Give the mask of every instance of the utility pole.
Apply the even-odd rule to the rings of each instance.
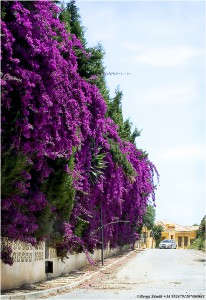
[[[104,264],[104,229],[103,222],[102,207],[102,201],[101,199],[100,210],[100,214],[101,230],[101,247],[102,245],[101,250],[101,255],[102,267]]]

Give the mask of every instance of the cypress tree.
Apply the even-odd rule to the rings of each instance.
[[[71,0],[66,6],[62,6],[62,12],[59,17],[60,21],[64,22],[68,32],[75,35],[81,42],[87,54],[86,56],[80,49],[74,49],[77,55],[78,71],[81,77],[93,84],[94,84],[99,88],[102,95],[108,105],[109,99],[109,91],[106,85],[105,74],[105,68],[103,63],[103,59],[105,54],[103,47],[100,43],[93,47],[87,47],[87,43],[85,37],[85,28],[82,24],[81,18],[78,11],[79,11],[75,3],[75,0]]]

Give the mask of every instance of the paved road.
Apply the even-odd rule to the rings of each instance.
[[[157,249],[149,249],[143,252],[138,253],[129,260],[127,264],[112,270],[100,274],[91,280],[86,282],[77,289],[67,294],[63,294],[58,296],[47,298],[48,299],[125,299],[160,299],[201,299],[205,298],[205,258],[204,254],[198,251],[191,250]]]

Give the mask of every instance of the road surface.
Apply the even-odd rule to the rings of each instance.
[[[157,249],[148,249],[135,255],[125,264],[104,272],[100,272],[99,275],[86,282],[76,289],[69,293],[47,298],[48,299],[125,299],[123,300],[132,299],[205,299],[205,255],[199,251],[191,250]]]

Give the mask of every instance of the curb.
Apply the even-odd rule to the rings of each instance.
[[[25,294],[7,295],[1,295],[1,299],[4,300],[10,300],[17,299],[21,300],[32,299],[40,299],[40,298],[48,295],[51,293],[56,293],[71,289],[76,287],[83,283],[85,281],[90,279],[94,276],[98,274],[102,271],[107,269],[124,259],[134,253],[134,250],[131,251],[131,252],[116,260],[107,266],[103,267],[99,270],[95,272],[92,274],[88,275],[81,279],[76,282],[72,283],[62,286],[49,289],[36,292],[27,293]],[[143,251],[142,249],[138,249],[136,250]]]

